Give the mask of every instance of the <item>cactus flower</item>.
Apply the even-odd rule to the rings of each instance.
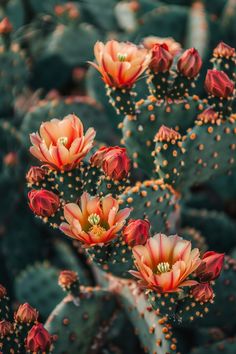
[[[180,53],[182,48],[181,49],[181,44],[177,42],[171,37],[162,37],[152,36],[148,36],[143,39],[143,43],[144,47],[148,49],[152,49],[154,45],[159,44],[166,44],[168,48],[170,53],[174,56]]]
[[[235,49],[231,47],[225,43],[224,42],[220,42],[214,50],[213,52],[213,56],[217,58],[222,57],[226,58],[230,58],[235,56]]]
[[[129,246],[133,247],[137,245],[144,245],[147,241],[150,235],[149,230],[150,232],[150,224],[148,220],[136,219],[138,220],[130,220],[128,224],[124,229],[123,232],[123,236],[125,241]]]
[[[183,239],[177,235],[171,236],[167,236],[163,234],[156,234],[155,236],[148,239],[145,245],[138,245],[133,248],[134,261],[137,271],[130,271],[130,273],[139,279],[140,285],[144,288],[151,289],[160,293],[167,292],[179,292],[182,287],[196,285],[197,281],[188,279],[188,278],[199,266],[201,262],[200,257],[200,253],[197,248],[191,249],[191,242]]]
[[[152,58],[149,65],[150,69],[156,73],[162,72],[163,73],[169,71],[173,61],[173,56],[170,52],[167,45],[164,43],[162,44],[155,44],[151,50],[152,54]]]
[[[33,184],[39,182],[43,180],[45,176],[45,170],[43,168],[36,166],[32,166],[29,170],[26,175],[26,179],[29,184]]]
[[[72,285],[79,282],[78,275],[75,271],[65,270],[63,271],[61,271],[58,280],[58,284],[64,289],[70,289]]]
[[[12,32],[13,28],[13,27],[8,18],[6,16],[5,19],[4,17],[0,23],[0,34],[7,34]]]
[[[0,283],[0,299],[3,299],[7,294],[6,288],[2,285]]]
[[[202,66],[202,60],[198,52],[195,48],[190,48],[185,51],[181,56],[178,61],[177,66],[180,73],[184,76],[189,78],[193,78],[197,76],[199,73]]]
[[[197,270],[197,275],[199,278],[201,282],[208,282],[214,280],[219,277],[220,274],[224,263],[224,254],[222,253],[217,253],[213,251],[208,251],[203,255],[202,259],[202,263]]]
[[[96,42],[94,49],[95,58],[97,63],[90,62],[101,74],[104,82],[111,87],[122,88],[131,88],[143,72],[147,69],[151,56],[147,49],[137,47],[134,43],[119,42],[114,40],[110,40],[105,44],[101,42]]]
[[[90,127],[84,135],[83,125],[80,119],[76,115],[72,114],[67,116],[63,120],[53,119],[50,121],[42,123],[40,127],[39,133],[34,133],[30,135],[31,143],[34,145],[30,147],[31,154],[44,163],[50,165],[52,169],[67,170],[74,169],[90,150],[93,144],[95,134],[95,130]]]
[[[110,195],[108,195],[100,199],[99,197],[92,197],[85,191],[81,197],[79,205],[72,203],[66,204],[64,208],[64,216],[67,222],[60,225],[60,229],[67,235],[82,242],[86,248],[96,245],[102,245],[109,242],[115,238],[116,238],[118,232],[123,228],[126,219],[129,215],[131,210],[128,207],[119,211],[119,205],[117,200]]]
[[[37,215],[43,217],[49,217],[55,214],[55,213],[58,209],[60,205],[60,200],[58,196],[54,193],[45,189],[35,190],[33,189],[28,193],[29,205],[32,211]]]
[[[102,168],[105,174],[109,177],[114,180],[121,180],[127,176],[129,172],[130,168],[130,161],[127,155],[126,149],[118,146],[113,147],[101,147],[91,158],[91,163],[96,166]]]
[[[205,80],[205,88],[208,94],[218,97],[226,98],[232,95],[234,90],[234,84],[230,79],[227,74],[222,71],[219,71],[215,69],[211,70],[208,70],[207,73]]]
[[[38,317],[38,311],[30,306],[28,303],[26,303],[21,305],[20,305],[14,317],[16,322],[23,323],[33,323],[37,321]]]
[[[26,349],[33,353],[41,352],[41,351],[45,352],[45,351],[49,350],[50,347],[52,342],[51,336],[48,331],[44,328],[43,324],[39,323],[35,325],[34,325],[28,333],[28,335],[26,341]]]
[[[195,285],[192,289],[192,294],[196,301],[202,302],[206,302],[212,300],[214,296],[214,293],[212,288],[210,284],[208,283],[202,283]]]
[[[3,338],[9,334],[13,331],[13,326],[10,322],[6,320],[2,320],[1,322],[0,320],[0,338]]]

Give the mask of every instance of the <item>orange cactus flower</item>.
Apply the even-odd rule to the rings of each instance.
[[[47,164],[53,169],[68,170],[74,169],[90,150],[93,144],[94,138],[96,134],[94,128],[89,128],[85,134],[84,133],[83,125],[80,119],[76,115],[72,114],[61,120],[57,119],[52,119],[51,121],[42,123],[39,132],[30,135],[30,139],[33,146],[30,147],[31,154],[41,161]]]
[[[162,37],[152,36],[148,36],[143,39],[143,43],[144,47],[148,49],[152,49],[156,44],[161,44],[159,45],[166,44],[170,53],[174,56],[180,53],[182,48],[181,49],[181,44],[177,42],[171,37]]]
[[[64,208],[64,215],[67,222],[61,224],[60,228],[65,234],[82,242],[86,248],[96,245],[102,245],[116,238],[117,234],[124,226],[126,218],[129,216],[131,209],[126,208],[119,211],[119,205],[117,200],[110,195],[105,196],[104,198],[92,197],[86,192],[84,192],[80,200],[80,205],[72,203],[66,204]]]
[[[110,40],[105,44],[101,42],[97,42],[94,47],[94,52],[97,63],[89,62],[101,73],[103,81],[108,85],[112,87],[123,88],[131,88],[136,81],[140,76],[147,68],[151,58],[151,55],[147,49],[137,47],[134,43],[119,42],[114,40]]]
[[[157,234],[153,237],[148,239],[145,245],[137,245],[132,249],[135,260],[137,271],[130,271],[130,273],[139,279],[140,285],[144,288],[151,289],[160,293],[169,292],[180,292],[182,287],[194,285],[198,283],[194,280],[187,279],[198,267],[201,262],[199,250],[196,248],[191,250],[191,242],[183,239],[176,235],[169,237],[163,234]]]

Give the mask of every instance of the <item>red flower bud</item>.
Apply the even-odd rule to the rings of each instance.
[[[189,78],[193,78],[197,76],[202,66],[202,60],[198,52],[195,48],[190,48],[183,53],[179,59],[177,65],[179,72],[184,76]]]
[[[102,147],[93,155],[91,159],[91,163],[98,167],[102,167],[105,174],[112,179],[116,180],[120,180],[124,178],[128,175],[130,168],[130,161],[127,155],[126,150],[125,148],[121,148],[121,147],[116,146],[114,147]]]
[[[4,156],[3,161],[6,166],[15,166],[18,162],[18,154],[15,152],[10,152]]]
[[[7,34],[11,32],[12,32],[13,28],[13,27],[8,18],[6,16],[0,23],[0,34]]]
[[[6,288],[2,285],[0,283],[0,299],[4,298],[7,294]]]
[[[224,42],[220,42],[214,50],[213,52],[213,56],[218,58],[220,57],[229,58],[234,56],[235,54],[235,49],[231,47],[225,43]]]
[[[213,299],[214,295],[213,289],[209,283],[200,283],[193,287],[192,291],[192,295],[193,295],[196,301],[202,302],[206,302],[212,299]]]
[[[230,79],[227,74],[222,71],[219,71],[215,69],[211,70],[208,70],[207,73],[205,81],[205,88],[208,94],[218,97],[226,98],[233,94],[234,88],[234,84]]]
[[[43,180],[45,176],[45,170],[43,168],[36,166],[32,166],[29,170],[26,175],[26,178],[27,182],[31,184],[39,182]]]
[[[201,264],[198,268],[197,271],[197,275],[199,278],[201,282],[208,282],[214,280],[219,277],[220,274],[223,266],[224,260],[224,254],[220,253],[217,253],[213,251],[208,251],[203,255]]]
[[[78,274],[76,272],[67,270],[63,270],[65,271],[61,271],[58,280],[58,284],[64,289],[70,289],[73,284],[78,283]]]
[[[123,234],[125,242],[130,246],[133,247],[137,245],[144,245],[149,237],[150,225],[149,221],[147,220],[138,219],[136,220],[130,220],[128,224],[124,229]]]
[[[1,321],[0,322],[0,338],[2,338],[6,336],[12,332],[13,330],[13,326],[9,321],[3,320]]]
[[[40,351],[47,351],[50,347],[52,341],[51,336],[41,323],[34,325],[28,333],[28,335],[26,341],[26,347],[29,351],[34,353]]]
[[[92,156],[90,160],[91,164],[92,164],[97,167],[102,167],[102,164],[104,160],[105,154],[108,152],[109,148],[105,146],[103,146],[97,150]]]
[[[163,73],[169,71],[173,61],[173,57],[171,53],[169,52],[168,47],[165,43],[161,44],[155,44],[152,49],[152,57],[151,61],[149,65],[150,69],[154,71],[156,73],[162,72]]]
[[[38,311],[30,306],[28,303],[26,303],[24,304],[19,306],[18,310],[17,311],[14,316],[16,321],[22,323],[33,323],[37,321],[38,317]]]
[[[54,193],[50,191],[43,189],[39,190],[31,190],[28,194],[29,201],[29,205],[32,210],[36,215],[44,217],[48,217],[52,216],[56,212],[59,207],[60,203],[60,200],[58,196]]]

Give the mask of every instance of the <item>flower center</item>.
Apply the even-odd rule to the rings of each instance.
[[[59,137],[57,141],[59,145],[60,144],[61,144],[65,146],[68,142],[68,138],[66,137]]]
[[[94,226],[94,225],[98,225],[100,221],[100,216],[98,214],[94,213],[92,214],[88,217],[88,221],[90,224]]]
[[[118,59],[120,62],[124,62],[126,60],[127,56],[127,54],[125,53],[118,53],[117,55]]]
[[[90,232],[99,237],[103,235],[106,230],[106,229],[99,225],[93,225],[89,230]]]
[[[159,273],[164,273],[169,272],[171,268],[170,269],[170,264],[167,262],[162,262],[158,264],[156,268],[156,272]]]

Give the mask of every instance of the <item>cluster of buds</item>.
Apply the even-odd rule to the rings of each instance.
[[[71,20],[79,18],[80,14],[77,6],[72,2],[69,2],[63,5],[56,5],[54,9],[55,14],[59,17],[63,16],[67,16]]]

